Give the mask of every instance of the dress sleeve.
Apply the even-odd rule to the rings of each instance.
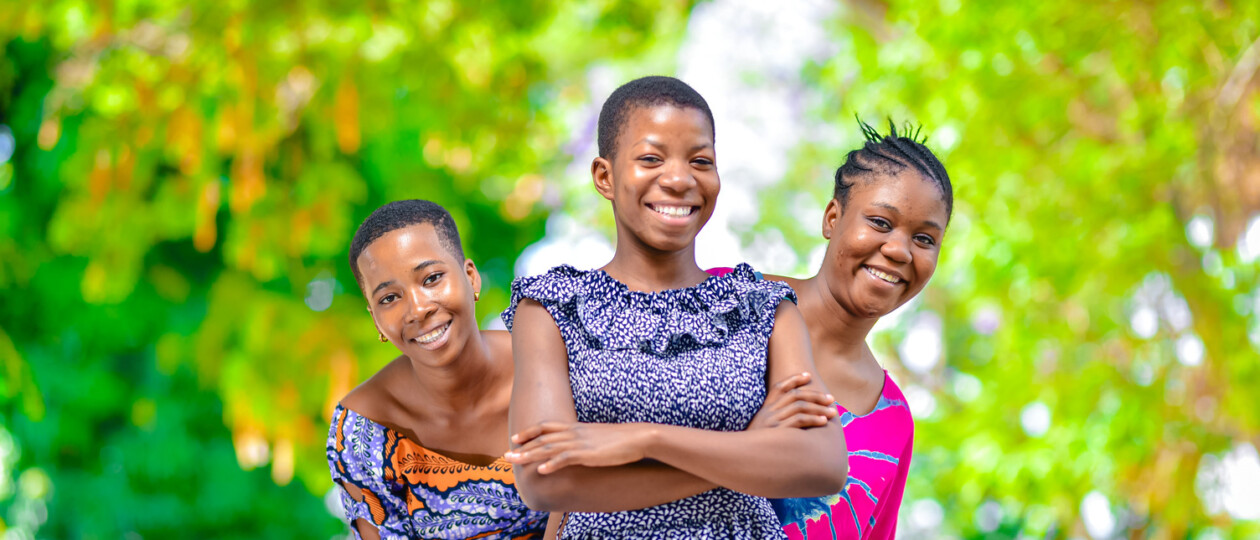
[[[384,434],[382,427],[340,406],[335,411],[329,433],[326,450],[331,477],[338,490],[346,520],[355,540],[362,540],[356,522],[360,519],[377,529],[381,540],[405,540],[409,538],[409,517],[404,502],[390,491],[382,477]]]
[[[541,303],[559,324],[566,313],[557,309],[558,304],[572,299],[579,273],[565,264],[540,275],[518,278],[513,281],[510,288],[510,303],[500,316],[509,332],[513,329],[516,310],[523,299],[530,299]]]

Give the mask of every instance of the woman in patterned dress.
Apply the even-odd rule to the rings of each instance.
[[[507,421],[513,373],[510,337],[503,331],[479,331],[474,308],[482,284],[474,263],[464,257],[453,220],[443,207],[428,201],[409,200],[392,202],[376,210],[357,230],[350,251],[350,263],[383,343],[389,341],[403,354],[343,398],[335,410],[326,446],[332,480],[342,488],[341,499],[353,534],[357,539],[463,538],[542,538],[548,514],[526,508],[517,492],[511,466],[501,457],[508,448]]]
[[[849,459],[849,478],[843,490],[824,498],[772,500],[790,540],[845,539],[891,540],[895,535],[898,514],[912,452],[913,421],[905,399],[897,385],[881,367],[865,340],[877,320],[916,296],[933,276],[952,209],[952,186],[943,165],[925,145],[908,134],[899,134],[890,121],[890,133],[884,137],[869,125],[858,122],[867,139],[863,147],[849,153],[843,165],[836,171],[833,195],[824,212],[821,235],[829,242],[818,274],[805,280],[767,276],[790,284],[799,296],[799,307],[808,325],[813,354],[822,382],[838,396],[837,408],[844,429]]]
[[[599,270],[581,271],[565,266],[513,283],[512,306],[503,314],[511,332],[517,367],[510,422],[517,448],[509,453],[523,497],[532,508],[566,512],[558,534],[562,538],[783,538],[783,532],[765,497],[822,495],[840,490],[846,477],[847,460],[833,450],[845,444],[839,422],[824,416],[810,429],[746,428],[766,403],[767,381],[812,378],[801,391],[826,394],[814,375],[806,327],[788,286],[759,279],[746,264],[724,277],[709,277],[695,262],[695,236],[712,213],[719,189],[711,114],[703,99],[684,83],[668,77],[649,77],[624,84],[604,103],[599,126],[600,156],[591,164],[595,188],[613,204],[618,243],[612,261]]]

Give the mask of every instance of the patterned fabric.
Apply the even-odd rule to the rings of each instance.
[[[338,405],[335,410],[327,442],[326,452],[333,482],[343,487],[341,501],[355,538],[361,540],[353,521],[363,518],[376,527],[382,540],[421,538],[430,539],[542,539],[548,514],[527,509],[515,488],[511,465],[501,458],[484,467],[469,465],[430,451],[394,431]]]
[[[884,386],[878,404],[871,412],[860,416],[852,414],[837,404],[849,453],[849,477],[842,492],[828,497],[772,500],[776,513],[780,517],[790,540],[849,539],[892,540],[895,535],[897,515],[900,507],[912,453],[913,420],[904,396],[885,370]],[[732,272],[731,268],[711,268],[708,273],[719,276]]]
[[[727,276],[711,278],[693,287],[652,293],[633,291],[600,270],[580,271],[568,266],[559,266],[540,276],[518,279],[513,283],[511,304],[502,316],[510,331],[516,308],[524,297],[540,302],[553,317],[567,346],[570,380],[578,421],[593,423],[649,422],[723,431],[744,430],[764,401],[767,348],[777,305],[784,297],[795,301],[795,294],[783,283],[756,280],[751,268],[743,264]],[[559,538],[659,538],[698,539],[721,538],[783,538],[783,532],[768,500],[720,488],[688,498],[645,509],[620,513],[568,513]]]
[[[835,495],[817,498],[772,500],[776,513],[780,518],[790,540],[847,539],[878,540],[892,540],[895,536],[897,520],[912,454],[913,420],[905,398],[897,385],[886,373],[883,390],[875,409],[864,415],[854,415],[837,404],[849,454],[849,476],[843,491]]]

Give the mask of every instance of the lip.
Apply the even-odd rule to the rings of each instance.
[[[682,202],[674,202],[645,203],[645,206],[659,219],[668,224],[675,225],[684,225],[690,223],[699,216],[701,205]],[[688,208],[691,210],[686,214],[668,214],[657,209],[660,207],[683,208]]]
[[[418,333],[418,335],[408,340],[409,342],[427,350],[435,350],[441,348],[449,341],[450,327],[453,321],[449,320],[446,322],[436,325]],[[441,333],[430,341],[426,342],[419,341],[422,336],[427,336],[439,330]]]
[[[907,285],[907,281],[902,274],[891,269],[877,265],[863,264],[861,269],[864,271],[874,280],[885,285],[892,286]],[[897,283],[890,283],[882,278],[874,275],[869,270],[874,270],[898,279]]]

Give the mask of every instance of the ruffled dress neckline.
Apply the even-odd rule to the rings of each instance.
[[[577,316],[573,324],[587,347],[605,350],[631,350],[659,356],[670,356],[699,348],[722,347],[732,335],[749,322],[761,320],[766,309],[772,309],[778,302],[770,300],[771,293],[769,288],[751,288],[747,285],[760,280],[758,275],[746,262],[725,275],[711,277],[691,287],[653,291],[634,291],[601,269],[580,270],[568,265],[559,265],[542,275],[518,279],[513,283],[511,304],[503,314],[504,323],[511,331],[516,308],[520,300],[527,297],[545,304],[572,305]],[[795,295],[785,286],[785,296],[795,302]],[[573,350],[572,335],[566,335],[566,344]]]

